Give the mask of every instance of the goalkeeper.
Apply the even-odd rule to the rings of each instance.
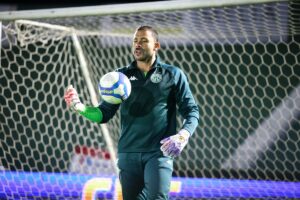
[[[118,144],[118,167],[120,171],[119,176],[124,200],[129,200],[142,199],[149,200],[168,199],[168,195],[172,176],[173,166],[173,158],[179,155],[188,142],[189,138],[195,130],[199,119],[199,111],[192,94],[186,77],[182,70],[176,67],[161,62],[157,54],[160,47],[157,30],[149,26],[141,26],[136,29],[133,37],[132,50],[134,61],[126,67],[120,68],[116,70],[123,73],[131,80],[132,90],[129,98],[120,105],[113,105],[103,101],[98,107],[89,106],[82,104],[75,89],[70,86],[67,90],[64,97],[67,105],[80,114],[88,119],[98,123],[105,123],[113,117],[119,108],[121,116],[121,132]],[[184,120],[180,130],[176,133],[176,105],[178,106],[178,110]]]

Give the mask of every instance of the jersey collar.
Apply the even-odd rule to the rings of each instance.
[[[159,67],[163,66],[162,65],[159,57],[157,55],[155,62],[153,64],[151,69]],[[137,68],[137,63],[135,59],[128,67],[129,69],[133,69]]]

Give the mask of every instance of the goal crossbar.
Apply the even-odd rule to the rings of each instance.
[[[159,2],[132,3],[126,4],[104,5],[98,6],[72,7],[68,8],[46,9],[38,10],[14,11],[0,12],[0,20],[32,19],[45,18],[51,18],[81,16],[88,16],[95,15],[99,16],[104,15],[108,15],[132,13],[140,12],[163,11],[176,10],[215,7],[228,6],[250,4],[264,3],[275,2],[283,2],[288,0],[200,0],[202,1],[194,0],[187,0],[183,1],[173,0],[174,1],[163,2],[157,1]]]

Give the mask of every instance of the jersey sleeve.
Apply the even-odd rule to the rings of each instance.
[[[120,104],[111,104],[104,101],[102,101],[98,107],[101,111],[103,116],[102,115],[102,119],[101,123],[105,123],[109,121],[115,114],[119,108],[120,106]]]
[[[189,85],[186,75],[184,74],[182,70],[178,69],[175,74],[175,89],[176,101],[178,106],[178,110],[181,115],[184,119],[182,128],[186,130],[192,135],[198,125],[199,121],[199,110],[198,106],[195,101],[191,91]]]

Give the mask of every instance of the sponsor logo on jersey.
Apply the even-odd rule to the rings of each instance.
[[[134,76],[132,76],[128,79],[131,81],[139,80]]]

